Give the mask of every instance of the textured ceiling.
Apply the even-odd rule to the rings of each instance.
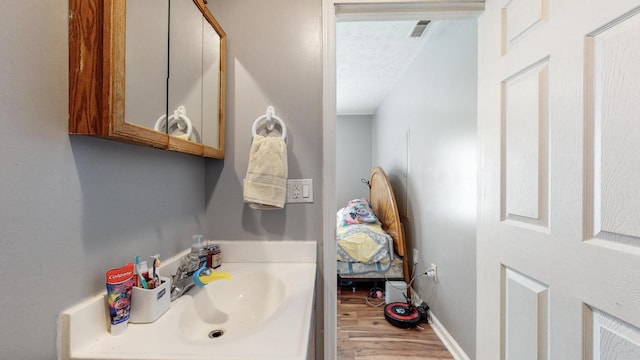
[[[336,78],[337,115],[360,114],[373,114],[399,78],[422,47],[428,37],[428,27],[422,37],[416,38],[409,37],[418,21],[372,21],[338,22],[336,30]]]

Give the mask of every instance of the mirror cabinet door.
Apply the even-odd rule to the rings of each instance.
[[[127,0],[126,16],[125,81],[125,121],[166,133],[168,58],[168,36],[169,0]]]
[[[203,126],[202,137],[202,143],[207,146],[214,148],[220,148],[220,133],[221,129],[220,118],[222,116],[220,111],[221,95],[221,38],[214,28],[205,17],[202,18],[203,34],[202,42],[203,46],[202,61],[203,67],[202,78],[203,84],[202,99],[202,114],[203,122],[208,122],[211,126]]]
[[[170,7],[170,25],[168,107],[169,114],[184,114],[186,119],[192,124],[192,131],[187,132],[185,128],[175,130],[169,129],[169,134],[175,137],[186,138],[204,145],[204,155],[216,157],[215,153],[223,153],[224,115],[223,111],[224,97],[223,73],[224,69],[224,33],[201,0],[192,1],[172,1]]]
[[[169,134],[188,140],[201,143],[202,133],[202,14],[192,1],[183,1],[171,1],[170,8],[169,56],[168,107],[171,120],[169,124],[177,124],[169,127]]]

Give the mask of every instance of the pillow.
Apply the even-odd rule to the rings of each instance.
[[[363,198],[359,199],[355,199],[348,202],[346,206],[338,211],[337,216],[338,217],[337,222],[338,226],[345,226],[357,224],[375,224],[379,222],[374,212],[372,207],[366,199]]]

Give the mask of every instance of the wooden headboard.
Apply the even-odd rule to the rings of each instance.
[[[370,193],[369,198],[375,214],[382,224],[382,228],[393,238],[395,251],[400,256],[405,257],[406,249],[403,226],[401,222],[394,193],[386,174],[381,167],[374,167],[371,172],[370,179]]]

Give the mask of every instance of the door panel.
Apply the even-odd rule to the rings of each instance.
[[[502,81],[502,137],[501,141],[502,153],[502,219],[531,224],[546,228],[548,224],[548,117],[548,58],[547,58]]]
[[[587,198],[589,205],[588,220],[592,226],[587,238],[597,238],[636,246],[640,246],[640,192],[638,188],[638,176],[640,172],[640,127],[638,121],[640,110],[640,89],[638,85],[640,81],[640,15],[637,10],[615,20],[589,35],[586,40],[587,62],[585,74],[587,99],[587,136],[589,141],[585,149],[587,153],[586,161],[590,166]]]
[[[588,316],[585,320],[585,322],[592,325],[591,338],[589,338],[591,345],[587,351],[593,354],[588,354],[587,358],[598,359],[635,360],[640,359],[640,329],[626,323],[605,313],[601,312],[596,309],[588,309]]]
[[[548,322],[549,310],[548,306],[549,290],[547,286],[509,268],[504,268],[503,282],[502,286],[505,291],[502,299],[503,307],[503,315],[504,341],[505,358],[527,360],[548,360],[548,337],[549,331]]]
[[[532,32],[537,25],[547,18],[547,0],[513,0],[506,4],[502,10],[503,16],[503,52],[506,52],[511,47],[515,45],[521,39],[525,37],[527,33]]]
[[[478,233],[478,310],[477,359],[637,359],[640,348],[640,10],[638,0],[593,1],[571,0],[487,0],[484,14],[479,19],[478,111],[480,155],[479,178],[480,191]]]

